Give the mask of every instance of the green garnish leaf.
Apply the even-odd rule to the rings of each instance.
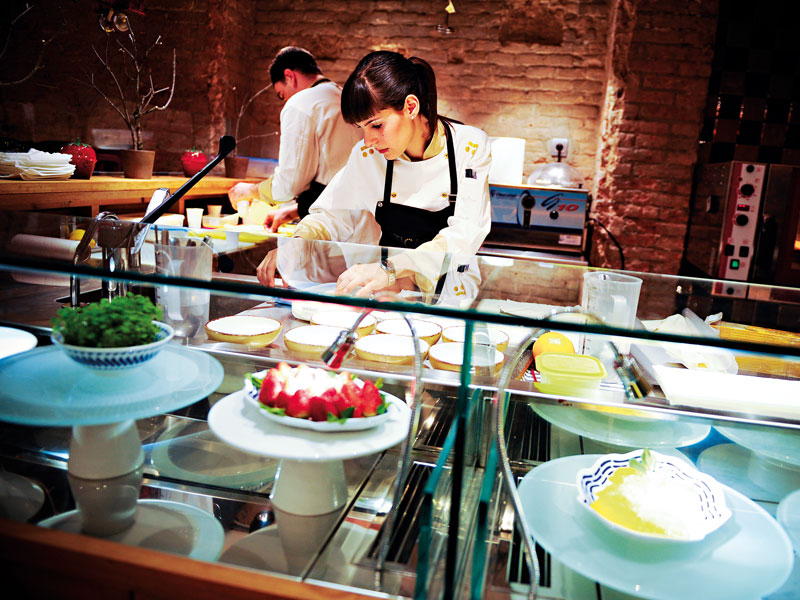
[[[263,382],[263,378],[256,377],[253,373],[249,373],[245,376],[249,379],[256,389],[260,389],[261,386]]]
[[[386,413],[386,412],[388,408],[388,404],[385,400],[377,407],[376,411],[376,415],[380,415]]]
[[[642,453],[640,459],[632,458],[629,461],[629,466],[634,469],[642,473],[645,473],[650,470],[655,466],[656,461],[650,452],[649,448],[645,448]]]
[[[355,408],[356,407],[350,406],[341,411],[340,417],[343,419],[348,419],[353,417],[355,409]]]
[[[272,407],[261,404],[262,408],[271,414],[278,416],[286,416],[285,408]]]
[[[380,390],[382,388],[383,384],[383,380],[382,378],[378,378],[374,383],[375,387]]]

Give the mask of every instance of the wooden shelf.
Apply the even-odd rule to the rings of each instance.
[[[132,211],[145,209],[154,191],[159,188],[167,188],[174,192],[189,179],[179,176],[156,176],[150,179],[127,179],[121,175],[97,175],[89,179],[71,179],[59,181],[46,181],[0,180],[0,210],[55,211],[68,208],[89,207],[93,218],[105,207],[123,205],[130,206]],[[229,188],[242,180],[216,176],[206,176],[190,189],[172,210],[183,214],[185,200],[190,199],[225,197]],[[259,179],[250,178],[242,181],[254,183]]]

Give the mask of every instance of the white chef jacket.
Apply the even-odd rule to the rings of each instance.
[[[280,141],[278,165],[271,177],[260,184],[259,189],[262,199],[275,203],[290,201],[308,188],[313,180],[326,186],[344,165],[352,147],[361,137],[358,129],[344,121],[341,114],[341,87],[332,82],[324,82],[297,92],[287,100],[280,114]]]
[[[432,241],[420,245],[416,250],[405,250],[392,258],[398,270],[407,267],[422,275],[428,282],[417,279],[417,285],[428,291],[441,273],[441,252],[452,253],[456,264],[466,264],[474,257],[491,228],[491,212],[488,176],[491,160],[490,145],[486,132],[472,126],[453,124],[453,141],[456,154],[456,167],[458,190],[454,215],[449,218],[447,224]],[[298,226],[294,235],[308,239],[323,239],[361,244],[379,244],[380,228],[374,223],[375,206],[383,197],[387,161],[381,154],[366,147],[362,141],[353,148],[346,165],[331,181],[312,206],[309,213]],[[433,211],[447,207],[450,188],[450,174],[446,146],[442,142],[444,125],[440,124],[439,131],[430,144],[438,143],[442,149],[433,156],[419,161],[395,160],[392,184],[392,202]]]

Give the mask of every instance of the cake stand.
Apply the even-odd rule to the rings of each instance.
[[[31,426],[73,426],[67,472],[84,533],[105,537],[117,534],[131,527],[136,519],[144,456],[135,421],[182,408],[206,397],[218,387],[223,377],[223,368],[217,360],[205,353],[170,343],[152,360],[136,368],[110,374],[97,372],[76,363],[55,346],[42,347],[4,359],[0,371],[0,420]]]
[[[276,514],[278,535],[290,573],[300,574],[337,520],[348,498],[343,461],[380,452],[405,440],[410,422],[411,412],[409,407],[397,397],[385,393],[389,418],[372,428],[358,431],[316,431],[288,426],[268,419],[242,389],[216,402],[207,416],[209,428],[223,441],[243,451],[280,460],[270,498]]]
[[[248,401],[244,390],[228,395],[215,403],[208,415],[208,427],[223,441],[243,451],[262,456],[281,459],[271,497],[273,505],[281,511],[300,516],[318,516],[332,512],[344,506],[347,500],[347,488],[345,483],[343,461],[380,452],[402,442],[407,434],[411,413],[410,408],[401,400],[389,394],[384,394],[389,405],[390,418],[373,428],[359,431],[325,432],[296,428],[274,422],[264,417],[259,409]]]

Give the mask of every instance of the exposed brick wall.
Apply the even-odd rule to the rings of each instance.
[[[445,23],[444,4],[421,0],[233,0],[148,0],[141,26],[164,35],[163,57],[173,46],[178,48],[178,85],[170,110],[150,116],[144,127],[153,135],[148,147],[157,150],[156,169],[179,170],[179,152],[194,143],[213,155],[219,135],[231,129],[235,101],[229,85],[250,93],[268,83],[267,66],[276,51],[287,44],[301,45],[313,51],[327,76],[342,83],[363,54],[383,47],[423,57],[431,63],[437,75],[441,113],[485,129],[490,135],[526,138],[525,177],[537,163],[547,162],[546,141],[556,136],[570,139],[568,162],[586,176],[587,186],[596,196],[593,215],[622,240],[628,269],[677,273],[686,223],[692,169],[706,92],[718,0],[536,0],[454,1],[457,12],[449,17],[450,35],[437,34],[436,26]],[[90,44],[103,42],[91,0],[78,0],[62,5],[68,25],[47,54],[46,69],[27,84],[0,89],[0,135],[29,140],[69,139],[78,135],[90,141],[92,127],[123,127],[120,119],[94,91],[76,83],[92,65]],[[278,130],[280,105],[269,92],[253,103],[243,121],[239,137]],[[277,156],[278,140],[276,136],[246,140],[240,150],[251,156]],[[596,234],[593,264],[619,266],[617,252],[604,235]],[[18,50],[30,52],[30,41],[42,27],[23,23],[15,33]],[[19,52],[15,59],[0,62],[2,71],[23,61]],[[41,0],[54,7],[58,0]]]
[[[651,0],[620,0],[613,23],[608,89],[598,160],[597,183],[593,214],[620,241],[628,270],[668,273],[678,273],[688,218],[688,201],[691,192],[692,170],[697,158],[697,146],[711,65],[717,8],[717,0],[701,0],[685,3],[668,3]],[[620,266],[619,251],[600,231],[595,237],[592,252],[593,263]]]

